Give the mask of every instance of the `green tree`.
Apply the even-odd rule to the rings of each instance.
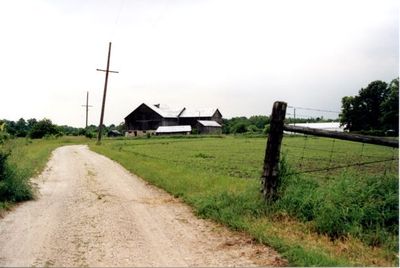
[[[399,78],[397,78],[392,81],[389,85],[389,91],[387,97],[383,102],[381,106],[382,113],[381,122],[385,130],[394,130],[396,134],[398,134],[399,126]]]
[[[13,121],[7,121],[6,119],[5,124],[6,122],[6,127],[5,127],[7,134],[8,132],[11,136],[15,136],[17,131],[16,128],[16,123]]]
[[[271,119],[267,116],[261,115],[255,115],[257,116],[252,116],[247,120],[249,120],[251,125],[255,125],[259,130],[263,130],[265,126],[265,125],[269,124],[270,120]]]
[[[357,96],[346,96],[342,98],[342,111],[340,115],[340,121],[343,126],[350,131],[363,131],[386,130],[388,126],[382,123],[385,119],[392,122],[397,112],[397,121],[398,119],[398,92],[397,95],[397,100],[395,96],[396,94],[395,83],[391,86],[382,81],[373,81],[366,88],[362,88]],[[395,93],[391,93],[392,90]]]
[[[33,127],[30,132],[29,135],[32,139],[39,139],[44,137],[45,136],[50,135],[54,135],[58,134],[58,131],[56,125],[55,125],[48,119],[45,119],[38,121]]]
[[[125,122],[121,122],[116,128],[117,130],[123,134],[124,132],[125,134],[126,128]]]
[[[28,119],[27,122],[28,130],[30,131],[33,127],[36,123],[37,125],[37,120],[34,118],[30,118],[32,119]]]
[[[28,133],[28,126],[26,121],[22,118],[21,118],[16,122],[15,127],[16,131],[15,136],[20,137],[26,137]]]

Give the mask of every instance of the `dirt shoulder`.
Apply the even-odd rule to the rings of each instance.
[[[37,200],[27,202],[20,205],[0,220],[0,266],[164,266],[281,266],[287,264],[275,251],[257,243],[244,234],[232,232],[223,227],[208,221],[196,218],[189,207],[163,191],[148,184],[136,176],[131,174],[114,161],[91,151],[84,145],[63,146],[55,150],[46,170],[36,179],[39,191]]]

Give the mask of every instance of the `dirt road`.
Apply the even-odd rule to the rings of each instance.
[[[35,181],[38,185],[39,191],[37,200],[23,203],[0,220],[0,266],[221,266],[286,265],[272,249],[255,243],[243,234],[233,233],[211,222],[195,218],[189,207],[162,191],[152,186],[128,172],[118,164],[107,158],[91,151],[85,146],[67,146],[56,149],[46,169]]]

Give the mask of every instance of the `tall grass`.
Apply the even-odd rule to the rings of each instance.
[[[17,170],[14,165],[10,164],[7,159],[11,153],[1,150],[0,153],[0,208],[5,207],[5,202],[16,202],[31,199],[33,195],[32,190],[28,182],[25,178],[23,171]]]
[[[350,235],[357,237],[370,246],[383,246],[394,252],[399,250],[398,242],[399,214],[398,177],[392,175],[381,175],[361,176],[353,172],[344,171],[333,180],[329,180],[322,184],[318,183],[308,175],[290,175],[291,171],[285,159],[280,164],[283,166],[281,176],[282,182],[279,192],[280,198],[273,204],[275,211],[284,212],[306,222],[311,222],[317,232],[329,235],[333,240]]]

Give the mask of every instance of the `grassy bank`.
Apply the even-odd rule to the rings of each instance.
[[[226,137],[194,139],[160,138],[125,140],[105,140],[101,146],[91,145],[91,149],[107,156],[119,162],[129,170],[189,203],[200,216],[212,219],[227,225],[234,229],[248,232],[258,240],[275,248],[294,265],[307,266],[337,266],[352,265],[393,266],[397,264],[397,239],[396,222],[391,222],[398,214],[398,195],[397,180],[397,172],[395,167],[383,177],[376,174],[377,167],[363,173],[350,169],[323,176],[300,175],[296,176],[288,176],[281,188],[282,199],[274,205],[267,207],[259,194],[259,180],[266,142],[265,138],[243,138]],[[297,152],[288,152],[291,148],[302,147],[305,139],[301,137],[284,138],[283,150],[287,156],[288,165],[296,167],[299,157],[294,157]],[[338,150],[357,151],[359,144],[340,142],[335,144]],[[392,154],[372,145],[363,149],[370,155],[381,155]],[[379,216],[386,208],[389,212],[386,223],[378,222]],[[378,232],[387,240],[387,244],[381,242],[371,243]],[[330,234],[323,229],[344,231],[345,233]],[[343,161],[343,155],[335,154],[334,161]],[[331,141],[322,140],[322,148],[329,146]],[[362,217],[377,210],[375,217]],[[378,205],[374,205],[375,198],[381,198]],[[392,189],[386,196],[381,192]],[[314,157],[313,153],[307,152],[309,158]],[[377,228],[377,232],[373,232],[370,228]],[[354,174],[364,174],[361,178]],[[373,238],[368,240],[364,234]],[[311,162],[305,165],[311,168]],[[362,210],[357,210],[361,203]],[[323,158],[320,153],[316,157]],[[376,220],[368,222],[368,218]],[[349,224],[348,229],[342,227]],[[332,214],[335,218],[331,223]]]
[[[13,203],[31,199],[34,197],[34,192],[30,183],[29,179],[39,174],[44,168],[53,150],[60,146],[70,144],[76,144],[86,142],[87,138],[67,137],[63,137],[55,139],[40,139],[34,140],[22,138],[7,140],[4,144],[0,145],[3,152],[9,152],[9,155],[6,160],[4,174],[4,178],[0,182],[0,212],[5,209],[9,208]]]

